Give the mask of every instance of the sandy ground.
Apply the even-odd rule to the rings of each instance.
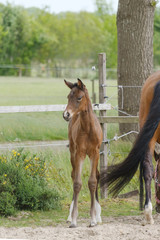
[[[145,240],[160,239],[160,215],[156,214],[158,215],[154,215],[154,219],[155,223],[154,225],[145,225],[143,220],[143,216],[120,217],[114,218],[107,218],[103,219],[103,224],[97,226],[93,228],[89,228],[87,225],[89,224],[89,220],[79,220],[77,228],[73,229],[68,228],[68,225],[60,225],[56,227],[49,227],[41,228],[43,227],[35,228],[8,228],[0,227],[0,239],[4,238],[11,239],[26,239],[37,240],[41,239],[50,240],[55,240],[53,239],[60,240],[62,239],[67,240],[72,240],[83,239],[87,240],[91,239],[98,240],[133,240]]]

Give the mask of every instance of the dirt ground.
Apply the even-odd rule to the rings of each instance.
[[[60,225],[56,227],[49,227],[29,228],[31,227],[23,228],[8,228],[0,227],[0,239],[4,238],[11,239],[24,239],[39,240],[43,239],[48,240],[74,240],[81,239],[88,240],[92,239],[97,240],[139,240],[145,240],[160,239],[160,215],[156,214],[154,217],[155,225],[150,225],[144,224],[143,216],[118,217],[116,218],[104,218],[102,224],[97,226],[93,228],[88,228],[89,220],[84,220],[82,219],[78,221],[78,227],[74,229],[69,229],[68,224],[64,225]]]

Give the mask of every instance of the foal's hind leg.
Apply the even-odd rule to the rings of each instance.
[[[101,209],[100,205],[98,201],[98,193],[97,191],[98,177],[99,179],[97,167],[98,163],[99,155],[99,150],[95,152],[93,156],[92,154],[90,157],[91,165],[91,172],[90,177],[88,183],[89,188],[91,196],[91,211],[90,209],[91,220],[90,227],[96,226],[97,222],[101,222],[101,218],[100,213],[101,215]]]
[[[97,182],[97,186],[95,194],[96,202],[95,201],[96,205],[96,219],[97,223],[101,223],[102,222],[101,215],[101,207],[99,203],[98,192],[98,186],[100,178],[100,175],[98,170],[97,168],[96,174]]]
[[[145,210],[144,210],[146,221],[151,224],[155,223],[154,222],[152,216],[152,211],[151,194],[151,183],[153,175],[153,171],[152,156],[150,152],[150,150],[147,151],[143,165],[143,173],[145,184],[146,199],[145,200]]]

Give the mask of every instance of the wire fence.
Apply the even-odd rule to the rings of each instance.
[[[52,65],[42,64],[31,64],[33,65],[17,64],[13,65],[7,64],[0,64],[0,76],[16,76],[23,77],[21,76],[37,77],[43,77],[47,78],[51,77],[56,78],[61,78],[65,76],[67,78],[71,78],[80,76],[85,79],[98,79],[98,71],[96,67],[95,66],[91,66],[86,68],[74,67],[69,67]],[[107,77],[111,79],[117,79],[117,69],[107,68]]]
[[[92,80],[97,80],[98,78],[98,69],[94,66],[89,67],[91,68],[72,68],[56,66],[51,66],[44,64],[35,64],[30,66],[28,65],[0,65],[0,75],[7,75],[12,74],[20,77],[24,76],[41,77],[47,77],[64,78],[64,77],[68,78],[72,78],[76,79],[77,77],[81,77],[82,79],[86,78]],[[105,99],[106,103],[111,103],[112,107],[112,115],[118,115],[119,110],[118,105],[118,91],[123,91],[124,88],[141,88],[141,86],[123,86],[117,85],[117,81],[114,81],[114,85],[112,79],[113,80],[117,80],[117,70],[115,69],[108,68],[106,69],[107,77],[107,84],[101,86],[107,88],[107,96],[105,96]],[[117,141],[125,136],[132,134],[133,134],[133,130],[123,135],[119,136],[117,134],[112,138],[106,140],[109,144],[113,141]],[[92,92],[92,96],[95,94],[99,95],[98,94],[98,86],[96,85],[96,93]],[[123,112],[123,113],[128,116],[132,116],[131,115],[125,112]],[[123,100],[124,102],[123,93],[122,95],[122,107],[123,105]],[[95,102],[93,101],[94,103],[99,102],[96,100]],[[111,80],[112,82],[108,82]],[[96,84],[98,84],[98,80],[97,82]],[[40,146],[43,147],[44,145]],[[107,114],[108,116],[108,111]]]

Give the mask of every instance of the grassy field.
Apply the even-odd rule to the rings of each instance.
[[[0,226],[13,227],[20,227],[29,226],[33,227],[38,226],[55,226],[60,223],[65,224],[69,210],[69,207],[72,200],[72,181],[70,176],[71,172],[70,158],[68,150],[59,151],[47,150],[49,151],[39,152],[40,157],[41,153],[46,160],[46,165],[48,170],[49,178],[48,177],[49,183],[54,189],[58,191],[61,197],[61,208],[56,210],[44,211],[36,211],[30,212],[31,211],[18,212],[15,216],[7,217],[9,218],[0,217]],[[100,199],[100,203],[102,207],[102,216],[103,218],[111,216],[113,217],[135,215],[140,215],[138,197],[131,199],[111,199],[110,197],[107,199]],[[82,189],[79,196],[79,219],[87,220],[89,223],[90,213],[90,196],[88,186],[88,180],[90,172],[90,166],[89,161],[87,158],[84,164],[82,174],[82,183],[83,181]],[[138,173],[137,173],[130,184],[126,187],[122,193],[124,193],[138,188]],[[109,156],[108,160],[110,164],[115,157],[118,161],[122,161],[126,154],[126,150],[123,146],[121,150],[125,152],[116,156]],[[116,145],[111,147],[115,149]],[[129,144],[126,148],[130,148]]]
[[[50,140],[67,139],[67,123],[63,119],[62,112],[48,113],[29,113],[7,114],[0,114],[0,142],[20,141],[35,140]],[[0,99],[0,106],[28,105],[60,104],[67,104],[67,97],[69,90],[64,83],[63,79],[33,78],[0,77],[0,84],[1,88]],[[116,92],[116,88],[108,88],[107,96],[114,96],[111,100],[112,105],[117,105]],[[91,96],[91,80],[83,80],[87,87]],[[116,132],[112,133],[112,129],[115,129],[115,124],[113,128],[111,124],[108,129],[109,134],[113,135]],[[97,103],[98,101],[98,81],[96,81],[95,86],[97,97]],[[114,111],[108,111],[108,115],[118,114]],[[112,85],[116,85],[116,81],[109,81],[108,84]],[[72,78],[70,81],[74,82],[77,80]],[[117,125],[116,128],[117,131]]]
[[[61,196],[62,200],[62,208],[57,210],[46,212],[21,212],[16,216],[8,219],[1,217],[0,220],[0,225],[9,227],[14,226],[54,226],[58,223],[65,223],[68,213],[70,203],[72,199],[72,183],[70,175],[71,171],[70,159],[68,150],[61,151],[55,150],[47,150],[40,153],[46,156],[49,173],[49,184],[57,190]],[[63,119],[61,111],[54,113],[35,113],[1,114],[0,119],[0,142],[24,141],[31,140],[48,140],[67,139],[67,124]],[[1,106],[18,105],[29,105],[52,104],[63,104],[67,103],[67,94],[69,93],[69,89],[64,84],[63,79],[53,79],[1,77],[0,79],[1,91],[0,104]],[[110,198],[106,200],[100,200],[102,207],[102,216],[139,215],[139,204],[137,200],[126,200],[118,199],[114,200]],[[89,160],[86,159],[83,169],[82,175],[83,187],[79,197],[79,218],[89,218],[90,196],[88,188],[88,179],[90,172]],[[108,148],[108,163],[110,164],[123,160],[131,148],[132,144],[128,142],[117,141],[119,142],[111,142]],[[134,190],[139,188],[139,184],[138,180],[139,176],[138,171],[130,184],[126,186],[122,193]],[[112,87],[107,89],[107,96],[113,98],[108,102],[115,106],[117,105],[117,88]],[[113,138],[116,132],[118,134],[118,128],[117,124],[108,124],[107,129],[109,139]],[[87,87],[91,97],[91,81],[87,80],[83,80]],[[107,115],[115,115],[118,113],[115,110],[107,111]],[[116,81],[108,81],[108,85],[116,85]],[[98,98],[98,82],[96,82],[96,88],[97,100]],[[74,83],[76,80],[71,79]],[[154,191],[154,184],[152,187]]]
[[[0,226],[11,227],[22,227],[29,226],[33,227],[40,226],[55,226],[58,224],[66,225],[66,221],[69,211],[69,207],[72,200],[72,191],[71,168],[69,152],[68,150],[59,151],[61,150],[52,151],[54,150],[48,150],[42,152],[36,153],[36,157],[37,156],[42,154],[46,161],[46,165],[48,170],[49,178],[49,184],[57,190],[61,197],[61,208],[55,210],[45,211],[32,211],[34,212],[26,211],[18,212],[15,216],[7,217],[9,218],[0,217]],[[138,196],[134,198],[130,199],[111,199],[109,195],[109,199],[100,199],[100,203],[102,208],[102,218],[111,217],[139,215],[143,213],[139,211],[139,205]],[[78,219],[82,219],[82,221],[87,221],[89,224],[90,214],[90,196],[88,186],[88,180],[90,172],[90,166],[89,161],[87,158],[84,163],[82,174],[82,189],[79,196],[79,215]],[[123,153],[117,155],[113,155],[108,157],[109,164],[113,161],[122,161],[126,155],[126,150],[130,149],[131,145],[130,144],[123,146],[123,142],[119,143],[119,147]],[[138,189],[139,183],[138,179],[139,177],[138,171],[130,183],[130,184],[126,186],[122,193]],[[154,194],[153,195],[153,206],[155,205]],[[113,145],[111,150],[115,149],[117,146]],[[154,192],[154,185],[151,186]]]

